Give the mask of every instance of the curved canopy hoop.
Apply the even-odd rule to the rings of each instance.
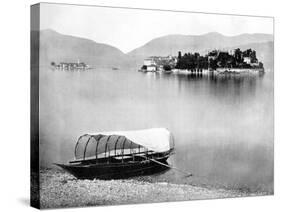
[[[83,159],[85,159],[85,156],[87,148],[88,145],[90,140],[92,140],[90,139],[94,137],[93,136],[89,136],[88,140],[87,141],[85,146],[83,155]]]
[[[76,159],[77,157],[77,150],[78,146],[81,141],[82,138],[86,136],[92,136],[89,134],[83,134],[85,135],[81,135],[78,139],[75,146],[74,155]]]
[[[114,152],[115,157],[116,155],[116,151],[117,145],[119,140],[121,140],[122,136],[118,136],[118,137],[115,143]]]
[[[112,135],[108,136],[107,141],[106,139],[105,149],[104,152],[106,157],[107,151],[108,143],[110,139],[112,136],[110,136]]]

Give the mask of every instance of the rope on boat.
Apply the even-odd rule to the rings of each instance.
[[[191,173],[187,173],[187,172],[181,170],[181,169],[171,166],[167,164],[162,163],[154,159],[147,158],[144,156],[139,155],[139,156],[149,160],[156,163],[164,166],[169,168],[177,170],[177,171],[183,173],[181,174],[185,174],[185,177],[190,177],[193,175]]]

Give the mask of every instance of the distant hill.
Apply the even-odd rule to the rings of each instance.
[[[154,39],[142,46],[126,54],[114,47],[109,45],[96,42],[88,39],[65,35],[64,35],[52,30],[42,30],[40,33],[40,65],[50,65],[51,62],[59,63],[60,62],[76,62],[78,59],[83,62],[90,65],[95,68],[110,68],[114,67],[121,68],[139,68],[142,64],[144,58],[151,56],[158,56],[177,55],[179,50],[183,53],[188,52],[199,52],[200,54],[204,54],[211,50],[218,49],[222,49],[227,50],[237,48],[243,49],[251,48],[257,51],[257,56],[259,60],[263,62],[266,68],[273,68],[273,36],[268,34],[243,34],[236,36],[227,36],[214,32],[201,35],[169,35],[157,38]]]
[[[129,57],[118,49],[109,45],[95,42],[91,40],[72,36],[64,35],[52,30],[41,30],[40,33],[40,59],[41,65],[50,65],[51,62],[59,63],[60,62],[77,62],[78,59],[90,65],[95,68],[106,67],[123,67],[130,66],[131,62],[129,61]]]
[[[156,55],[162,56],[173,55],[177,55],[178,51],[184,52],[194,52],[205,53],[209,50],[217,49],[221,49],[233,47],[238,47],[251,44],[252,43],[256,45],[260,43],[271,42],[273,41],[273,36],[269,34],[243,34],[235,36],[225,36],[215,32],[199,35],[169,35],[161,37],[154,39],[142,46],[128,53],[128,54],[135,63],[139,64],[146,57]]]

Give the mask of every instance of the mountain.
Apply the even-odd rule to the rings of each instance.
[[[50,65],[51,62],[59,63],[60,62],[76,62],[78,59],[83,62],[90,65],[95,68],[105,67],[109,68],[114,67],[127,67],[131,65],[131,63],[127,55],[122,52],[118,49],[109,45],[95,42],[91,40],[72,36],[66,35],[61,34],[55,31],[49,29],[40,31],[40,61],[41,65]]]
[[[106,44],[96,42],[88,39],[65,35],[64,35],[52,30],[42,30],[40,33],[40,65],[50,65],[51,62],[59,63],[60,62],[76,62],[78,59],[95,68],[110,68],[114,67],[123,68],[131,68],[138,69],[143,63],[143,59],[150,56],[158,56],[177,55],[179,50],[183,53],[188,52],[198,52],[201,54],[205,54],[210,50],[216,49],[227,50],[238,48],[242,49],[242,50],[250,48],[256,50],[258,59],[263,62],[266,68],[273,68],[273,36],[268,34],[243,34],[235,36],[227,36],[214,32],[201,35],[169,35],[157,38],[154,39],[142,46],[126,54],[114,47]],[[34,42],[37,46],[39,42]]]
[[[209,50],[236,47],[238,47],[251,44],[251,43],[256,44],[268,42],[273,42],[273,36],[269,34],[243,34],[235,36],[225,36],[221,34],[214,32],[201,35],[169,35],[161,37],[154,39],[142,46],[128,53],[128,54],[138,65],[144,58],[155,55],[163,56],[172,55],[177,55],[178,51],[181,51],[182,53],[189,52],[194,52],[205,53]]]

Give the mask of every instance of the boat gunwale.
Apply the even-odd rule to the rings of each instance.
[[[77,162],[77,164],[74,163],[70,164],[57,164],[55,165],[70,167],[84,168],[89,167],[109,167],[116,167],[129,166],[133,165],[142,164],[146,163],[151,162],[151,159],[158,161],[158,160],[162,160],[166,159],[167,160],[171,154],[167,154],[161,157],[154,157],[141,160],[131,161],[133,160],[122,162],[122,161],[114,163],[102,162],[104,163],[88,163],[86,164],[82,162]]]
[[[158,154],[163,154],[163,157],[168,155],[169,156],[173,154],[174,154],[174,148],[171,148],[170,150],[163,152],[156,152],[149,150],[150,151],[137,152],[139,153],[125,154],[115,155],[104,157],[99,157],[98,159],[95,157],[87,159],[72,160],[68,162],[71,164],[87,162],[96,162],[100,160],[106,159],[108,160],[114,158],[112,159],[116,159],[118,157],[131,156],[130,158],[136,157],[140,157],[144,155],[146,155],[146,157],[150,157]],[[105,162],[108,163],[108,162],[109,161]],[[150,153],[152,154],[147,154]],[[122,163],[121,161],[120,163]]]

